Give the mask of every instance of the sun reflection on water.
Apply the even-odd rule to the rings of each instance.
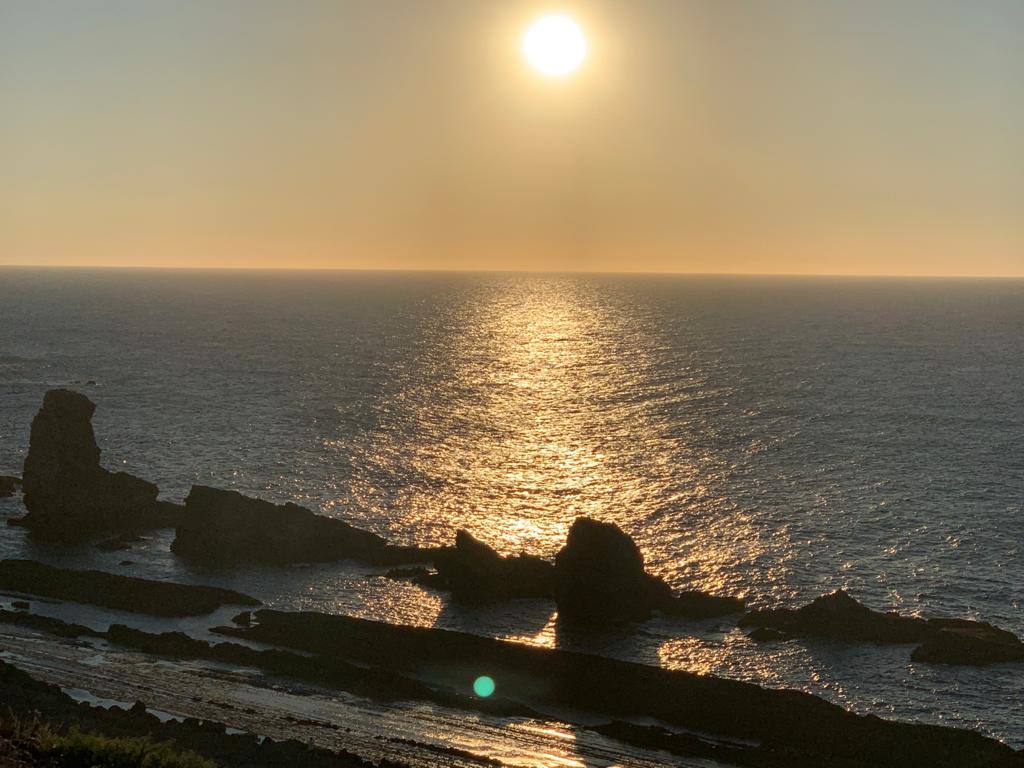
[[[423,544],[450,544],[456,528],[464,528],[505,554],[527,552],[552,558],[564,542],[569,525],[576,516],[587,515],[615,522],[637,539],[650,568],[678,588],[698,588],[726,594],[746,594],[753,581],[743,578],[751,563],[763,563],[765,583],[786,584],[785,530],[776,528],[769,541],[757,518],[763,511],[743,509],[721,490],[734,467],[728,458],[709,450],[699,410],[727,396],[709,374],[720,361],[696,359],[656,317],[626,306],[591,281],[513,275],[448,306],[447,312],[432,319],[416,346],[415,361],[396,372],[379,399],[372,428],[346,447],[355,470],[345,503],[380,525],[390,539]],[[545,645],[557,644],[557,627],[552,619],[500,633],[509,639]],[[668,666],[700,669],[713,664],[671,646],[658,653]],[[668,537],[664,526],[674,520]]]

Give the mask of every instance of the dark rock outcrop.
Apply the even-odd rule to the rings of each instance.
[[[790,636],[812,636],[879,643],[910,643],[920,641],[925,633],[927,622],[923,619],[875,611],[860,603],[842,589],[833,593],[825,595],[798,609],[781,609],[765,610],[748,613],[740,620],[739,625],[745,628],[769,628]]]
[[[929,620],[930,631],[920,646],[913,651],[911,658],[916,661],[957,665],[985,666],[992,664],[1024,661],[1024,643],[1012,633],[983,622],[959,620]]]
[[[774,609],[748,613],[739,622],[740,627],[756,629],[749,636],[758,641],[810,636],[886,644],[921,643],[911,656],[916,661],[980,666],[996,663],[1024,661],[1024,644],[1013,634],[984,622],[954,619],[908,617],[892,612],[875,611],[860,603],[843,590],[838,590],[798,609]]]
[[[18,477],[6,475],[0,475],[0,498],[4,498],[12,496],[21,485],[21,481]]]
[[[293,503],[278,505],[238,493],[202,486],[193,486],[185,502],[185,512],[178,524],[172,550],[181,556],[205,562],[256,562],[281,565],[304,562],[328,562],[349,558],[377,564],[392,564],[427,561],[433,557],[435,550],[388,546],[381,537],[338,520],[322,516]]]
[[[649,617],[654,603],[665,598],[662,582],[645,573],[643,556],[634,541],[616,525],[579,517],[571,525],[565,547],[557,554],[555,563],[556,597],[560,619],[576,623],[595,624],[642,620]]]
[[[30,529],[35,537],[57,541],[71,541],[102,532],[137,529],[165,525],[175,506],[157,502],[158,489],[156,485],[123,472],[110,472],[100,467],[100,453],[90,421],[96,406],[84,395],[68,390],[58,389],[47,392],[42,407],[32,421],[29,451],[24,463],[23,480],[24,502],[29,514],[15,522]]]
[[[437,570],[437,586],[451,590],[456,598],[466,600],[481,600],[515,598],[544,598],[554,596],[554,568],[552,564],[538,557],[525,554],[511,557],[502,557],[491,547],[475,538],[465,530],[458,530],[454,547],[438,552],[433,561]]]
[[[225,604],[258,605],[259,601],[246,595],[229,590],[205,586],[187,585],[125,576],[92,570],[74,570],[58,568],[28,560],[1,560],[0,565],[0,590],[84,603],[133,612],[161,616],[181,616],[207,614]]]
[[[635,542],[616,525],[581,517],[576,519],[570,529],[565,547],[555,557],[555,593],[560,619],[573,623],[594,625],[647,619],[656,610],[673,615],[695,618],[705,618],[743,611],[743,602],[735,598],[713,596],[702,592],[691,591],[675,596],[666,582],[645,572],[643,557]]]

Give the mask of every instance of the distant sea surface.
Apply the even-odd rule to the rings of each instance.
[[[181,500],[193,483],[214,485],[281,502],[291,500],[405,543],[444,544],[462,527],[505,553],[555,554],[578,514],[614,521],[638,540],[650,568],[677,587],[744,595],[753,607],[794,606],[841,587],[872,607],[919,615],[981,618],[1024,635],[1024,281],[490,274],[63,270],[0,268],[0,473],[21,471],[32,417],[50,387],[77,388],[98,404],[94,424],[105,464],[154,480],[166,499]],[[658,618],[635,627],[579,636],[558,628],[551,604],[531,600],[471,609],[358,564],[216,571],[192,570],[169,553],[170,532],[155,534],[132,553],[42,549],[16,529],[0,528],[0,554],[151,576],[234,586],[284,608],[305,608],[457,629],[811,691],[862,713],[971,727],[1024,747],[1024,664],[977,669],[913,664],[909,648],[804,640],[757,646],[727,619],[696,623]],[[18,514],[21,505],[0,501],[0,516]]]

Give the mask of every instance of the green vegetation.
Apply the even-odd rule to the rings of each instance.
[[[75,727],[63,734],[38,718],[21,718],[10,715],[0,719],[0,768],[216,768],[214,763],[193,752],[176,750],[171,743],[155,743],[147,738],[114,738],[82,732]]]

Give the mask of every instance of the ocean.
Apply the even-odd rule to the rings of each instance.
[[[576,515],[614,521],[638,541],[650,569],[675,586],[744,596],[752,607],[796,606],[839,587],[873,607],[916,615],[978,618],[1024,635],[1024,280],[992,280],[461,273],[190,271],[0,268],[0,473],[20,473],[32,418],[48,389],[68,386],[98,403],[94,423],[104,464],[153,480],[165,499],[180,501],[194,482],[292,502],[381,533],[396,543],[447,544],[461,527],[505,553],[555,555]],[[698,622],[659,618],[631,627],[580,635],[559,627],[551,604],[534,600],[467,608],[435,592],[380,577],[381,569],[351,563],[285,568],[194,569],[169,553],[170,532],[155,533],[129,555],[81,549],[57,550],[31,543],[20,529],[0,528],[0,556],[230,586],[287,609],[312,609],[474,632],[813,692],[857,712],[973,728],[1024,748],[1024,664],[975,669],[912,663],[908,647],[805,640],[757,646],[729,618]],[[18,504],[0,501],[0,516],[19,514]]]

